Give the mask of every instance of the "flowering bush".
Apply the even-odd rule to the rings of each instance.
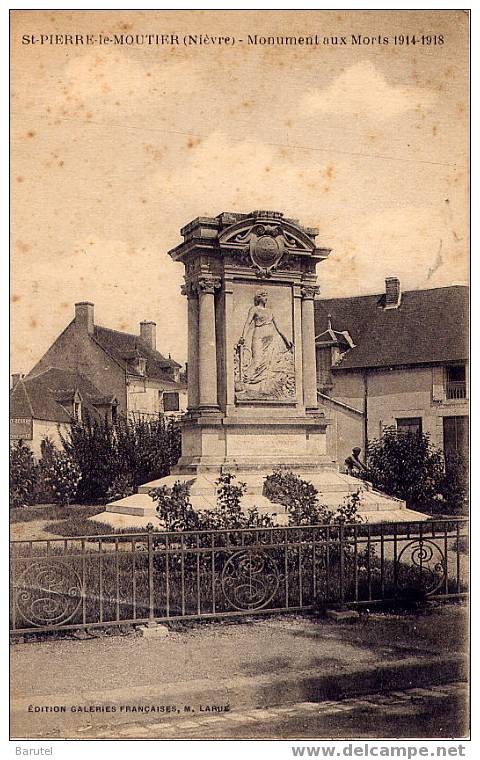
[[[319,502],[319,493],[312,483],[302,479],[290,471],[279,469],[265,478],[263,492],[272,502],[281,504],[286,507],[289,517],[289,525],[307,525],[349,522],[357,522],[361,521],[357,513],[360,500],[360,495],[359,491],[344,498],[344,503],[338,506],[335,512]]]
[[[20,440],[11,446],[10,451],[10,500],[13,507],[28,505],[34,503],[34,494],[36,485],[38,478],[38,468],[35,462],[30,448]]]
[[[367,477],[372,483],[373,487],[388,494],[405,500],[409,507],[429,509],[435,496],[438,492],[444,475],[444,465],[442,452],[431,445],[428,434],[419,433],[402,433],[392,427],[385,430],[381,438],[369,442],[368,451],[368,472]]]
[[[176,481],[171,489],[165,486],[151,490],[149,494],[157,504],[157,515],[168,531],[237,529],[253,527],[270,527],[274,524],[270,515],[261,515],[256,508],[251,508],[244,512],[241,507],[241,498],[247,489],[244,482],[235,483],[235,475],[228,473],[222,473],[216,482],[217,488],[217,504],[213,509],[195,510],[190,501],[189,485]]]
[[[135,492],[135,488],[133,480],[133,476],[129,473],[120,474],[114,478],[112,483],[107,490],[106,495],[107,500],[110,501],[118,500],[131,495]]]
[[[188,484],[177,481],[171,489],[165,486],[150,490],[150,495],[157,504],[157,515],[168,531],[208,530],[258,528],[267,528],[275,525],[272,515],[260,513],[256,507],[246,510],[241,507],[241,500],[246,491],[246,483],[236,482],[236,476],[231,473],[222,473],[217,480],[217,503],[213,509],[195,510],[191,504]],[[338,507],[337,511],[333,511],[318,502],[318,493],[312,484],[302,480],[291,472],[285,472],[278,470],[266,478],[264,492],[271,500],[286,506],[289,516],[289,525],[311,525],[325,523],[339,524],[361,522],[361,518],[357,514],[360,498],[359,491],[344,498],[344,504]]]
[[[81,478],[80,469],[72,458],[65,452],[54,449],[49,451],[49,456],[41,461],[41,472],[46,486],[51,492],[54,501],[63,505],[68,505],[75,498]]]

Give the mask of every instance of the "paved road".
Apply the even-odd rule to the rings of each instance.
[[[402,691],[368,695],[339,702],[303,703],[268,709],[257,709],[235,713],[197,717],[187,716],[180,719],[120,726],[81,728],[74,737],[80,739],[276,739],[335,738],[339,739],[362,738],[464,738],[469,734],[467,705],[468,689],[466,683],[452,683],[428,688],[416,688]]]

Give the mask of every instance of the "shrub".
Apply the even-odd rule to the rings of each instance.
[[[270,527],[274,525],[272,517],[268,514],[260,514],[256,507],[243,510],[241,506],[241,499],[246,491],[246,484],[242,482],[235,483],[236,475],[227,472],[220,475],[216,482],[217,488],[217,504],[215,509],[204,513],[203,520],[211,520],[217,529],[228,528],[251,528]]]
[[[352,522],[360,522],[357,512],[360,500],[360,491],[354,493],[344,498],[344,504],[338,506],[335,512],[319,502],[319,493],[312,483],[302,479],[290,471],[278,469],[265,478],[263,492],[265,496],[275,503],[279,503],[286,507],[289,517],[289,525],[307,525]]]
[[[466,460],[460,453],[456,453],[449,456],[446,461],[445,472],[441,482],[439,490],[442,498],[437,500],[438,511],[450,515],[464,515],[468,514],[468,465]]]
[[[119,466],[118,453],[115,440],[115,431],[113,427],[104,423],[92,423],[88,421],[72,425],[66,437],[62,437],[63,448],[66,452],[78,466],[82,476],[79,486],[77,495],[80,502],[96,500],[106,496],[107,490],[119,472]]]
[[[81,480],[81,473],[76,463],[67,452],[53,449],[49,453],[49,457],[41,462],[41,470],[43,479],[46,486],[52,493],[54,501],[62,505],[68,505],[76,497],[78,486]]]
[[[10,497],[11,505],[15,507],[27,505],[34,503],[34,493],[38,478],[38,468],[34,460],[33,455],[29,447],[20,440],[11,446],[10,451]]]
[[[388,494],[406,500],[407,506],[430,511],[441,492],[441,486],[444,479],[444,464],[442,452],[431,445],[428,434],[419,433],[400,433],[394,428],[387,428],[381,438],[370,441],[368,449],[368,470],[367,479],[372,482],[373,487]]]
[[[260,528],[273,527],[275,523],[271,514],[261,514],[256,507],[244,510],[241,505],[241,500],[246,491],[245,483],[236,481],[236,475],[227,472],[220,475],[216,482],[217,490],[217,503],[213,509],[195,510],[191,504],[188,484],[177,481],[171,489],[165,486],[150,491],[150,495],[157,504],[157,515],[168,531],[208,530]],[[264,495],[287,508],[290,525],[308,525],[327,523],[361,522],[357,512],[360,496],[358,491],[345,498],[344,503],[334,512],[318,502],[318,493],[312,484],[301,479],[291,472],[277,470],[265,479]]]
[[[153,489],[148,493],[157,504],[156,510],[158,518],[162,521],[166,530],[172,532],[194,530],[199,529],[198,513],[193,508],[190,501],[189,486],[185,483],[178,481],[171,488],[164,486]]]
[[[360,490],[358,490],[344,497],[344,503],[337,508],[337,512],[332,515],[331,521],[339,524],[346,523],[348,524],[353,523],[359,523],[364,521],[358,514],[358,510],[361,500]]]
[[[261,515],[256,507],[244,511],[241,506],[241,499],[247,489],[245,483],[234,483],[235,475],[228,473],[222,473],[216,482],[217,488],[217,503],[213,509],[194,509],[190,501],[190,489],[187,483],[175,482],[171,488],[164,486],[152,489],[149,493],[153,500],[157,502],[157,515],[168,531],[211,530],[250,528],[267,528],[273,526],[273,521],[270,515]]]
[[[247,489],[244,482],[235,483],[236,476],[229,473],[222,473],[216,482],[217,488],[217,502],[214,509],[195,510],[191,504],[188,484],[177,481],[172,488],[164,486],[151,490],[149,494],[157,504],[157,515],[164,524],[167,531],[178,532],[193,530],[212,530],[272,527],[274,523],[270,515],[261,515],[256,508],[251,508],[244,512],[241,507],[241,499]]]
[[[306,525],[329,521],[330,511],[324,506],[318,503],[318,492],[311,482],[303,480],[292,472],[278,469],[264,479],[263,495],[275,503],[279,503],[286,507],[289,517],[289,524]]]
[[[180,453],[180,430],[177,422],[158,417],[152,420],[122,420],[116,425],[86,421],[72,426],[67,436],[62,439],[63,447],[79,467],[82,477],[79,487],[78,497],[81,502],[103,499],[117,498],[134,491],[142,483],[168,475],[172,466],[178,460]]]

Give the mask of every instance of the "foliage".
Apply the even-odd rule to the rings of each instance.
[[[375,439],[368,444],[368,468],[367,479],[372,482],[373,487],[388,494],[406,500],[407,506],[429,511],[434,505],[444,478],[444,465],[442,452],[431,445],[428,435],[420,432],[412,433],[402,433],[393,428],[386,428],[381,439]]]
[[[135,492],[135,488],[132,477],[130,473],[123,473],[116,476],[106,492],[106,497],[108,502],[121,499],[131,495]]]
[[[54,501],[62,505],[68,505],[75,498],[79,484],[81,480],[81,472],[74,459],[66,452],[53,449],[49,451],[47,459],[42,459],[40,466],[43,480],[47,488],[51,491]]]
[[[157,504],[157,515],[164,525],[167,531],[211,530],[230,529],[239,529],[253,527],[269,527],[273,526],[272,518],[268,515],[261,515],[256,507],[244,511],[241,506],[241,499],[246,490],[246,485],[242,482],[235,483],[236,478],[234,474],[228,473],[222,473],[216,482],[217,488],[217,505],[212,509],[195,510],[191,504],[188,484],[177,481],[172,488],[165,486],[151,490],[149,494]]]
[[[372,483],[373,487],[390,495],[405,499],[408,506],[430,513],[451,514],[467,514],[468,479],[468,469],[464,458],[459,454],[451,455],[445,463],[442,451],[431,444],[427,434],[417,433],[400,433],[394,428],[387,428],[381,439],[370,442],[368,453],[368,471],[366,476]]]
[[[10,501],[12,506],[15,507],[32,504],[34,500],[34,492],[38,477],[38,468],[34,460],[33,455],[29,447],[20,440],[11,446],[10,451]]]
[[[194,530],[200,529],[199,526],[198,514],[193,508],[191,504],[188,484],[176,481],[172,487],[162,486],[151,490],[149,494],[153,500],[157,503],[156,512],[158,517],[163,524],[166,530],[172,532]]]
[[[339,506],[335,512],[319,502],[317,489],[311,483],[288,471],[278,469],[265,478],[263,494],[273,502],[281,504],[286,507],[289,517],[289,525],[307,525],[349,522],[360,522],[357,512],[360,500],[360,495],[359,491],[344,498],[344,504]]]
[[[345,523],[349,524],[362,522],[362,518],[358,515],[358,511],[361,500],[360,490],[358,490],[344,497],[344,503],[337,508],[337,512],[332,517],[332,522],[340,524]]]
[[[178,460],[180,453],[180,434],[178,422],[159,417],[147,420],[122,420],[114,425],[103,423],[86,421],[72,426],[66,437],[62,438],[64,449],[78,465],[82,475],[78,496],[80,501],[117,498],[134,491],[142,483],[168,475],[172,466]]]
[[[444,514],[453,515],[464,515],[468,514],[468,464],[466,460],[460,453],[456,453],[449,456],[446,461],[445,472],[440,484],[439,490],[442,498],[437,500],[437,505],[438,509],[433,511],[439,511]]]
[[[62,437],[63,447],[76,463],[80,470],[82,476],[77,495],[80,502],[95,500],[106,496],[107,491],[120,469],[116,439],[115,428],[105,423],[92,422],[86,421],[72,425],[66,437]]]

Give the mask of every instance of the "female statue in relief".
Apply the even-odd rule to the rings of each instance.
[[[277,324],[272,310],[268,305],[268,294],[264,291],[260,291],[255,294],[253,306],[249,310],[241,337],[237,344],[240,357],[240,366],[239,370],[240,380],[248,397],[269,398],[277,398],[281,396],[290,396],[292,384],[290,377],[293,373],[293,343],[283,333]]]

